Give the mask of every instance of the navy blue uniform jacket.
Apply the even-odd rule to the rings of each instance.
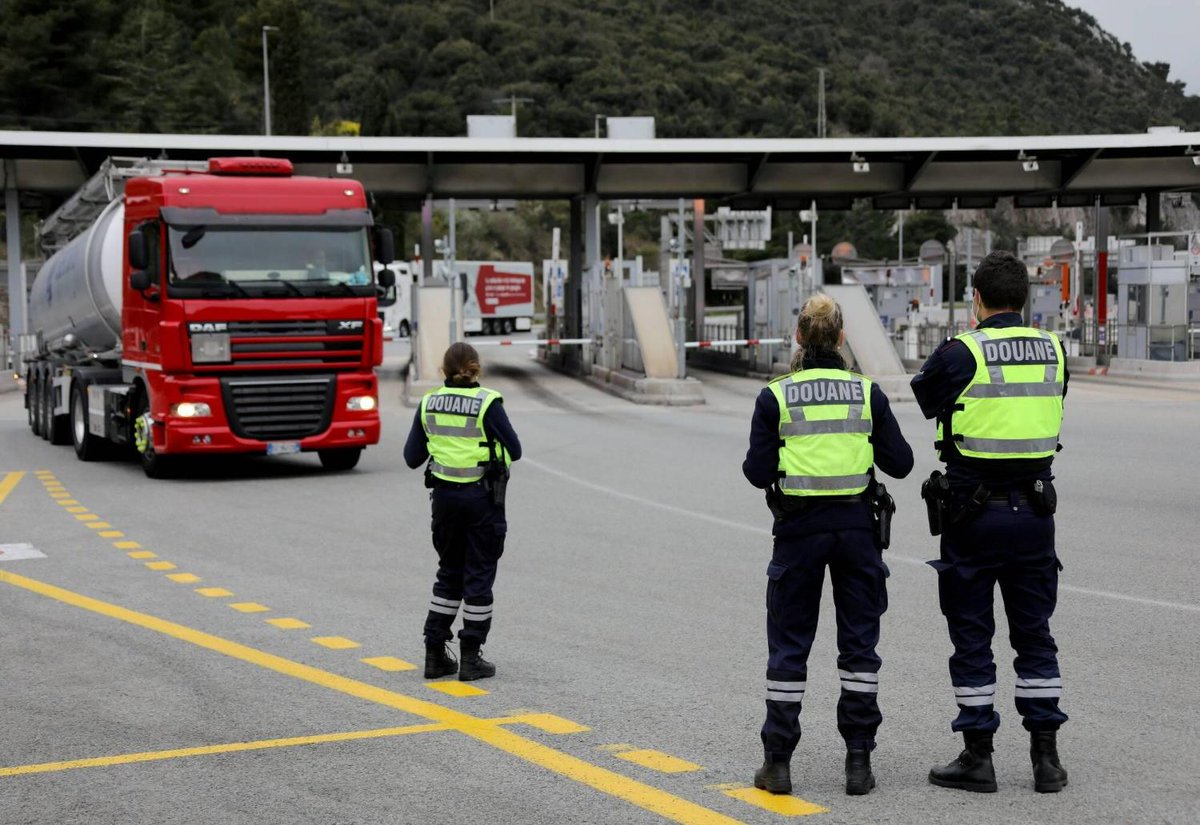
[[[758,489],[768,489],[780,478],[779,451],[783,443],[779,433],[779,405],[770,388],[764,388],[758,396],[751,424],[749,448],[742,469],[747,480]],[[789,515],[774,522],[773,534],[778,537],[798,537],[819,532],[853,529],[870,530],[871,518],[868,504],[864,501],[819,502],[819,497],[810,497],[811,505],[802,513]],[[872,422],[871,440],[876,467],[889,476],[902,479],[911,472],[914,462],[912,449],[904,439],[885,393],[873,382],[870,399]],[[805,358],[802,368],[843,369],[840,356],[817,354]]]

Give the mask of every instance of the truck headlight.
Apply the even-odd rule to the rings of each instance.
[[[198,418],[211,416],[211,409],[208,403],[200,402],[182,402],[174,405],[170,408],[171,415],[182,418]]]
[[[371,411],[377,408],[377,401],[375,397],[370,395],[364,396],[354,396],[349,398],[347,402],[346,409],[350,411]]]
[[[231,359],[231,352],[230,337],[228,333],[200,333],[191,335],[192,362],[197,364],[202,363],[228,363]]]

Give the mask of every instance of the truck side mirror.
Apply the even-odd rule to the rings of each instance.
[[[393,235],[390,229],[382,227],[374,227],[374,234],[375,257],[378,262],[386,266],[394,261],[395,257],[394,242]]]
[[[130,272],[130,285],[132,289],[139,292],[143,292],[149,289],[153,286],[153,282],[152,273],[145,269],[138,269]]]
[[[146,270],[149,266],[149,247],[145,233],[139,228],[131,232],[128,238],[128,249],[130,268],[135,271]]]
[[[395,271],[385,268],[378,273],[377,280],[378,284],[386,289],[394,286],[396,282]]]

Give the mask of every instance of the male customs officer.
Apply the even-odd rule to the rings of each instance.
[[[1015,706],[1030,733],[1035,791],[1056,793],[1068,784],[1057,753],[1056,731],[1069,717],[1059,708],[1062,682],[1049,622],[1056,604],[1059,563],[1054,546],[1055,497],[1050,466],[1057,450],[1068,376],[1061,344],[1053,334],[1025,326],[1021,315],[1029,285],[1026,267],[1010,252],[989,253],[974,274],[974,310],[979,326],[942,344],[910,383],[925,417],[938,419],[938,455],[946,464],[945,476],[936,471],[923,486],[933,534],[941,533],[940,560],[930,563],[938,572],[939,598],[954,649],[948,665],[959,712],[951,728],[964,734],[965,750],[950,764],[930,770],[929,781],[938,786],[993,793],[997,788],[992,760],[993,736],[1001,721],[993,706],[997,675],[992,652],[994,587],[999,584],[1016,656]]]

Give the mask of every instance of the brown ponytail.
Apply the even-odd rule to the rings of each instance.
[[[798,320],[798,329],[800,346],[793,358],[791,365],[792,372],[801,369],[806,356],[818,354],[836,357],[844,362],[840,353],[840,335],[843,329],[843,320],[840,308],[834,300],[826,294],[818,292],[809,297],[802,307]]]
[[[446,379],[455,385],[464,386],[478,381],[482,373],[482,369],[477,351],[471,346],[463,342],[456,342],[449,347],[444,355],[441,370]]]

